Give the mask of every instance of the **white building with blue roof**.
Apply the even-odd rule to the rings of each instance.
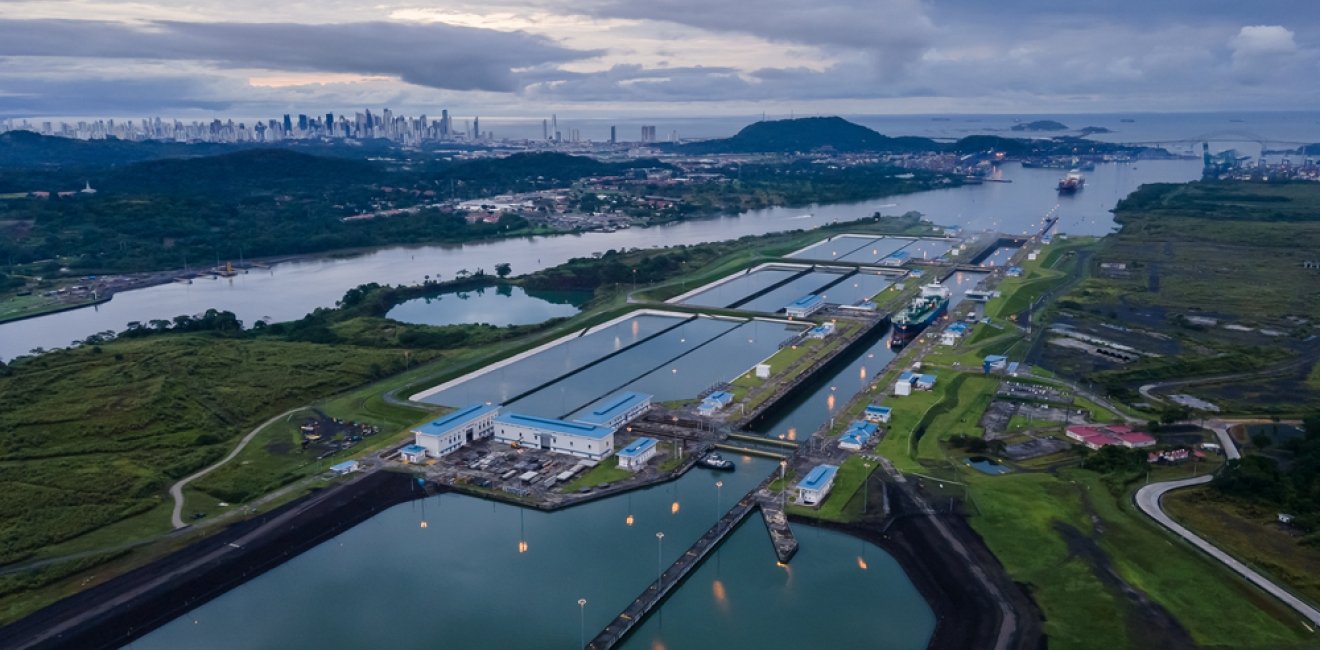
[[[424,463],[427,459],[429,454],[427,449],[420,445],[412,444],[401,448],[400,453],[402,460],[407,463],[414,464],[419,464]]]
[[[892,413],[891,407],[874,404],[866,406],[864,416],[867,421],[872,422],[889,423]]]
[[[602,459],[614,452],[614,428],[579,422],[512,413],[505,413],[494,417],[494,439],[507,444],[538,449],[596,460]]]
[[[626,391],[611,395],[590,406],[586,412],[575,418],[575,421],[599,426],[608,427],[616,430],[645,413],[652,404],[653,396],[645,393]]]
[[[825,307],[825,301],[821,296],[814,294],[809,294],[796,300],[785,307],[785,312],[789,317],[804,318],[816,312]]]
[[[650,459],[654,457],[657,452],[657,440],[647,437],[642,437],[634,441],[617,452],[618,466],[634,472],[643,468]]]
[[[839,467],[829,464],[821,464],[813,468],[797,485],[797,502],[804,505],[814,506],[819,504],[825,499],[832,487]]]
[[[413,429],[416,445],[425,449],[430,457],[438,458],[453,452],[468,443],[491,437],[494,433],[493,421],[500,410],[497,406],[479,403],[474,403]]]

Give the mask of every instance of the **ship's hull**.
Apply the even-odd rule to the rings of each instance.
[[[901,320],[895,319],[893,322],[894,334],[897,336],[914,336],[919,333],[940,317],[947,311],[948,305],[948,300],[944,299],[935,307],[931,309],[920,317],[916,319],[908,320]]]

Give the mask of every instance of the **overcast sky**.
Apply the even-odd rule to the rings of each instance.
[[[437,3],[324,0],[0,0],[0,116],[258,116],[389,107],[408,113],[449,109],[458,115],[542,116],[551,112],[588,116],[825,113],[989,113],[1314,109],[1320,99],[1320,7],[1307,0],[1108,0],[1090,3],[1005,0],[462,0]]]

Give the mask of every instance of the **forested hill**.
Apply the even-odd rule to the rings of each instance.
[[[86,141],[69,138],[45,136],[29,131],[17,130],[0,133],[0,167],[17,168],[103,167],[157,159],[212,155],[233,149],[233,145],[217,144],[194,144],[155,142],[134,142],[112,139]]]
[[[927,138],[890,138],[873,130],[838,117],[811,117],[794,119],[756,122],[745,127],[732,137],[684,144],[676,148],[683,153],[705,153],[800,152],[828,148],[842,152],[867,151],[930,151],[939,149],[940,145]]]
[[[383,171],[376,165],[365,161],[317,156],[281,149],[254,149],[197,158],[165,159],[136,163],[110,173],[98,180],[98,190],[105,192],[126,192],[148,194],[199,195],[232,199],[253,193],[262,194],[273,191],[291,191],[323,186],[339,186],[375,182]]]
[[[678,153],[693,154],[738,153],[788,153],[813,151],[911,153],[929,152],[970,153],[992,150],[1014,155],[1068,155],[1084,152],[1103,152],[1134,151],[1141,148],[1092,141],[1079,138],[1021,139],[990,135],[971,135],[954,142],[942,142],[922,137],[890,137],[839,117],[813,117],[759,122],[747,126],[730,138],[693,142],[669,147]]]

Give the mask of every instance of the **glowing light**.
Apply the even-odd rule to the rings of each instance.
[[[677,515],[680,509],[680,505],[678,501],[674,501],[671,506],[671,514]]]
[[[524,553],[528,551],[528,543],[524,540],[520,540],[518,544],[518,551],[520,554]]]
[[[833,411],[835,407],[835,396],[832,392],[827,398],[827,408],[829,411]]]
[[[727,596],[725,588],[721,581],[717,579],[713,582],[712,589],[713,596],[717,602],[723,604],[727,601]]]
[[[638,336],[639,330],[639,324],[638,320],[634,319],[631,324],[631,332],[634,337]]]
[[[789,440],[796,440],[796,428],[791,426],[788,431],[787,436]]]
[[[672,368],[671,371],[672,374],[676,374],[677,372],[677,368]]]
[[[634,523],[634,515],[630,514],[626,516],[625,522],[627,526],[632,526]]]
[[[428,522],[424,521],[420,521],[419,526],[420,528],[424,529],[428,528]]]
[[[867,377],[867,371],[864,366],[859,368],[859,376],[860,380],[865,381]]]
[[[868,570],[868,565],[863,557],[857,556],[857,562],[859,569],[864,570]]]

